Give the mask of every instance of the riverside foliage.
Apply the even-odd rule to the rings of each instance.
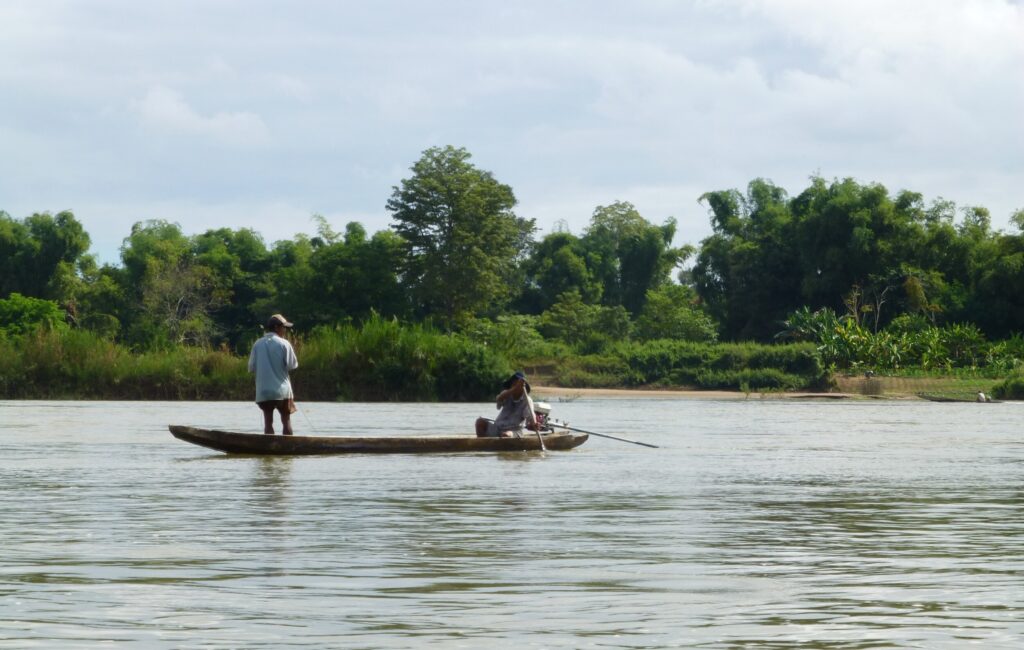
[[[497,349],[466,336],[376,317],[363,324],[320,328],[294,340],[301,367],[291,375],[298,399],[320,401],[490,401],[512,366],[534,369],[540,376],[569,387],[645,386],[684,386],[709,389],[785,390],[823,388],[828,382],[811,344],[712,344],[665,340],[614,345],[601,354],[577,354],[569,347],[536,339],[538,346],[523,349],[531,354],[510,358]],[[196,399],[251,400],[253,380],[247,371],[247,358],[227,350],[182,346],[163,350],[137,353],[90,331],[39,328],[30,333],[0,338],[0,399],[56,399],[63,398],[181,400]]]
[[[989,342],[978,327],[970,323],[954,323],[937,327],[921,316],[905,315],[894,320],[885,328],[876,332],[864,326],[851,316],[840,317],[828,308],[813,312],[805,308],[793,313],[785,323],[785,330],[778,335],[783,339],[812,342],[825,369],[852,371],[902,371],[915,368],[927,371],[951,372],[958,369],[982,369],[992,376],[1003,376],[1020,367],[1024,354],[1024,338],[1019,333],[1001,341]]]
[[[444,333],[417,325],[408,326],[377,317],[359,326],[347,325],[319,329],[294,341],[301,366],[293,375],[294,386],[299,400],[406,400],[429,401],[489,400],[507,373],[508,361],[462,335]],[[89,331],[39,328],[30,334],[0,338],[0,396],[5,398],[178,399],[248,400],[253,396],[253,380],[247,371],[247,359],[228,350],[181,346],[165,350],[137,353]]]
[[[702,387],[796,388],[820,385],[822,372],[867,370],[940,372],[967,367],[1005,375],[1020,364],[1024,307],[1024,209],[1010,216],[1016,232],[993,231],[988,211],[902,190],[893,194],[879,184],[817,178],[795,196],[761,178],[745,188],[707,192],[701,198],[714,232],[697,245],[676,246],[677,222],[672,216],[653,224],[625,200],[595,207],[589,226],[576,235],[561,227],[538,239],[534,221],[517,214],[513,189],[473,165],[466,149],[438,147],[426,150],[386,201],[394,225],[371,235],[355,221],[336,232],[323,217],[313,215],[315,232],[267,244],[254,230],[217,228],[189,236],[171,221],[141,221],[125,237],[118,264],[98,264],[89,250],[89,236],[71,212],[37,213],[19,221],[0,211],[0,338],[25,366],[4,360],[0,384],[8,393],[51,395],[80,391],[83,396],[243,397],[244,369],[237,368],[269,313],[282,312],[298,324],[299,342],[307,348],[308,394],[331,399],[467,399],[492,390],[495,376],[529,363],[551,369],[549,376],[573,385],[686,385]],[[820,368],[794,367],[784,352],[766,352],[785,342],[809,343]],[[93,360],[51,359],[62,350],[88,355],[103,349]],[[56,336],[55,350],[31,343]],[[87,364],[110,363],[109,371]]]

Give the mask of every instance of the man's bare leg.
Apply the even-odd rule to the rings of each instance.
[[[293,431],[291,423],[291,418],[287,408],[285,408],[280,411],[282,423],[283,431],[283,435],[293,435]]]
[[[264,423],[264,434],[270,435],[274,435],[275,431],[273,425],[273,409],[263,409]]]

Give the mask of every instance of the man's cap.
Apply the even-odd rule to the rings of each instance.
[[[514,382],[519,379],[523,379],[527,393],[531,393],[531,388],[529,383],[526,379],[525,374],[521,371],[516,371],[503,383],[503,388],[507,389],[511,387]]]
[[[289,322],[283,315],[279,314],[274,314],[268,319],[267,324],[267,329],[272,329],[280,325],[289,328],[293,327],[293,323]]]

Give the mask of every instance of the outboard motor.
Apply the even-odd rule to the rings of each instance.
[[[538,430],[543,431],[549,430],[548,419],[551,409],[550,403],[539,402],[534,402],[534,411],[538,426]]]

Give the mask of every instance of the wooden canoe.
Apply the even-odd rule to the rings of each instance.
[[[375,453],[446,453],[469,452],[514,452],[540,449],[540,443],[534,432],[519,438],[484,438],[469,436],[341,437],[333,436],[297,436],[271,435],[210,430],[186,426],[169,425],[169,431],[178,439],[227,453],[265,455],[297,455]],[[581,445],[589,438],[588,434],[566,433],[544,433],[544,443],[548,450],[567,450]]]
[[[921,393],[917,393],[917,396],[922,399],[935,402],[956,403],[970,403],[985,404],[1002,403],[1002,401],[989,398],[982,402],[977,400],[977,398],[959,398],[950,396]]]

